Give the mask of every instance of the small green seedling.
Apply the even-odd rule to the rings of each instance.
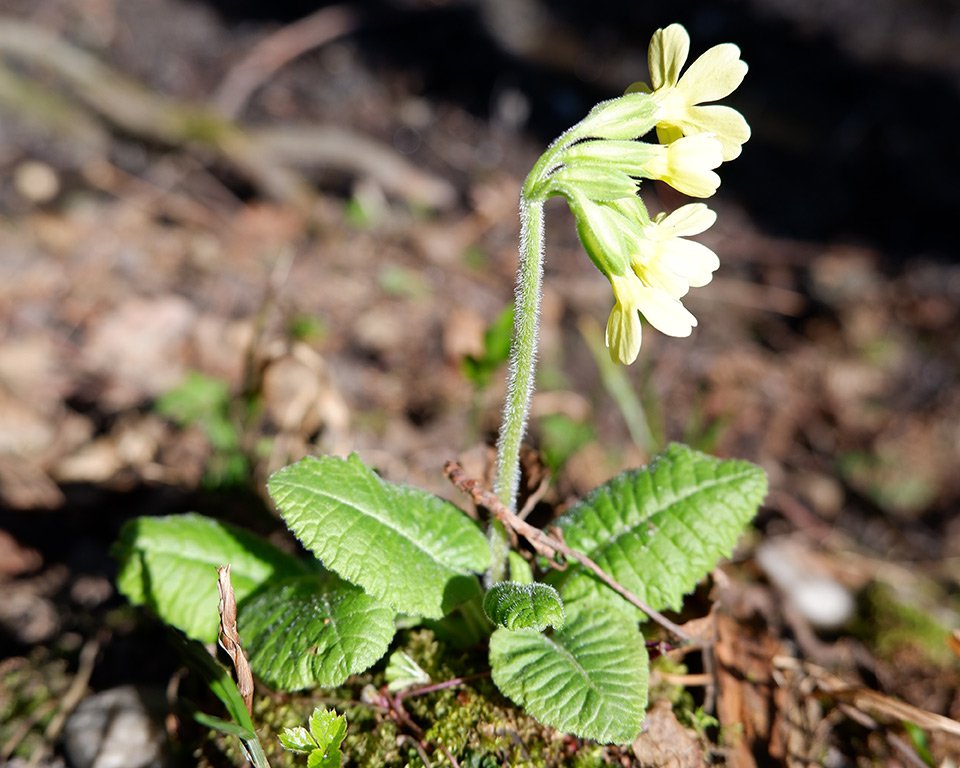
[[[657,179],[692,197],[709,197],[721,182],[714,169],[737,156],[751,133],[744,118],[730,107],[712,104],[737,88],[748,69],[733,44],[712,47],[682,74],[690,39],[681,25],[656,31],[649,50],[650,83],[633,85],[625,95],[600,104],[546,149],[522,187],[520,264],[509,359],[508,391],[499,438],[494,489],[487,491],[452,462],[445,468],[451,480],[490,513],[483,527],[454,504],[422,490],[386,481],[357,457],[308,457],[273,474],[267,489],[288,528],[314,557],[304,562],[231,525],[194,515],[133,520],[121,533],[119,587],[133,603],[143,604],[194,639],[212,643],[217,635],[216,565],[231,563],[240,632],[253,671],[265,684],[284,691],[336,686],[380,661],[392,643],[401,616],[404,626],[444,619],[464,625],[483,611],[488,619],[472,623],[485,636],[492,679],[503,694],[547,726],[605,743],[629,743],[640,733],[647,703],[649,664],[641,625],[651,618],[681,641],[691,640],[660,611],[680,609],[683,598],[732,549],[767,492],[764,471],[748,462],[716,459],[679,444],[671,445],[646,467],[627,472],[598,487],[543,531],[516,516],[519,456],[533,388],[543,265],[544,203],[555,195],[569,203],[586,253],[612,285],[614,303],[603,338],[612,361],[628,365],[638,357],[644,322],[673,337],[688,336],[697,322],[680,301],[691,288],[707,285],[720,262],[712,251],[688,238],[710,228],[716,215],[701,202],[651,216],[638,194],[644,180]],[[310,752],[310,761],[332,761],[343,727],[312,717],[310,734],[302,728],[286,742]],[[400,658],[391,659],[391,681],[403,686],[419,675]],[[509,542],[520,539],[539,554],[535,570]],[[487,342],[491,364],[496,357],[493,336]],[[655,130],[660,144],[640,140]]]
[[[347,724],[345,717],[322,707],[316,707],[308,720],[309,730],[301,726],[284,729],[278,737],[284,748],[290,751],[307,754],[307,768],[340,768],[342,760],[341,745],[346,735]]]
[[[486,388],[494,374],[509,358],[511,343],[511,333],[514,322],[514,309],[511,305],[498,316],[484,333],[483,342],[483,352],[478,355],[468,355],[462,360],[461,368],[464,374],[471,382],[478,391]]]
[[[182,427],[193,426],[199,427],[210,442],[212,454],[205,471],[204,483],[207,487],[216,488],[239,486],[248,481],[251,475],[251,471],[248,460],[243,450],[241,420],[235,412],[235,404],[226,381],[192,371],[179,385],[159,397],[155,404],[155,411]]]

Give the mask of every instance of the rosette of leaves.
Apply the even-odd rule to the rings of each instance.
[[[115,549],[120,561],[119,588],[133,603],[143,605],[192,638],[211,644],[218,637],[216,567],[230,563],[238,610],[238,628],[254,673],[273,687],[285,690],[339,686],[351,675],[364,671],[384,655],[395,633],[397,613],[438,619],[465,601],[482,594],[476,575],[489,565],[489,553],[483,532],[458,507],[426,492],[382,480],[357,458],[307,458],[278,472],[269,480],[269,488],[288,527],[318,559],[304,561],[293,557],[245,530],[195,514],[136,519],[127,524]]]
[[[767,492],[764,471],[748,462],[712,458],[682,445],[673,445],[645,468],[624,473],[596,489],[557,521],[567,545],[595,562],[610,576],[656,611],[679,608],[683,598],[733,547]],[[493,679],[501,691],[541,722],[579,736],[612,743],[630,743],[640,731],[647,702],[648,661],[643,637],[637,624],[647,618],[580,563],[572,563],[565,571],[549,575],[563,603],[546,597],[498,601],[503,617],[488,609],[491,618],[501,625],[490,639],[490,657]],[[536,619],[549,605],[553,611],[566,611],[566,623],[542,633],[545,623]]]

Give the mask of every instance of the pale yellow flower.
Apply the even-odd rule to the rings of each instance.
[[[741,114],[730,107],[719,105],[700,106],[726,97],[739,86],[746,74],[748,67],[740,58],[740,50],[736,45],[727,43],[712,47],[694,61],[681,77],[680,72],[688,57],[690,41],[688,33],[680,24],[673,24],[654,33],[649,49],[648,56],[651,84],[636,83],[627,88],[627,93],[640,91],[652,94],[659,106],[655,120],[658,136],[662,143],[668,144],[683,136],[704,133],[713,134],[722,144],[724,161],[732,160],[740,154],[742,145],[750,138],[750,128]]]
[[[639,313],[639,290],[642,286],[637,277],[631,273],[621,276],[613,275],[609,276],[616,300],[607,322],[605,340],[612,359],[623,364],[630,364],[636,360],[641,346],[642,328]]]
[[[662,150],[651,157],[643,169],[642,176],[662,180],[680,192],[689,196],[705,198],[713,195],[719,186],[721,178],[712,169],[720,166],[723,160],[723,151],[721,143],[710,134],[700,134],[680,138],[665,146],[656,148]]]
[[[641,314],[653,326],[667,335],[678,337],[689,336],[693,327],[697,325],[696,318],[686,310],[678,299],[657,288],[645,285],[635,273],[629,271],[623,275],[608,275],[616,298],[606,326],[606,343],[612,359],[623,364],[630,364],[636,360],[641,346],[642,334]]]
[[[653,144],[637,141],[599,140],[581,142],[566,149],[559,159],[565,164],[549,181],[563,194],[568,195],[570,184],[567,180],[574,169],[589,170],[600,180],[609,177],[605,186],[613,192],[627,191],[615,197],[607,194],[607,199],[612,200],[633,196],[634,191],[622,183],[621,177],[638,177],[663,180],[684,194],[696,197],[708,197],[714,194],[720,183],[720,177],[713,170],[723,163],[722,146],[710,133],[681,138],[668,145]],[[590,193],[594,187],[600,191],[607,191],[595,182],[589,186],[577,184],[579,191],[595,199],[602,199]]]
[[[716,221],[716,214],[702,203],[684,205],[669,214],[660,214],[639,229],[643,237],[636,241],[636,249],[631,257],[631,267],[644,284],[664,291],[676,299],[686,295],[690,287],[701,287],[711,282],[713,274],[719,267],[719,260],[715,253],[703,244],[685,238],[705,231]]]

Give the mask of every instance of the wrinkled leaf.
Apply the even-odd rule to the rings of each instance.
[[[239,616],[239,628],[253,671],[269,685],[287,692],[312,687],[334,687],[343,683],[349,676],[366,670],[384,654],[395,632],[394,611],[365,594],[362,589],[328,572],[292,578],[269,585],[243,604]]]
[[[120,590],[132,603],[147,606],[166,622],[176,627],[192,638],[207,643],[216,642],[219,624],[217,581],[217,566],[230,564],[233,586],[238,603],[270,580],[304,573],[304,565],[255,535],[221,522],[195,514],[187,514],[158,518],[139,517],[125,525],[115,548],[120,564],[117,581]]]
[[[559,595],[553,587],[540,583],[501,582],[492,586],[485,596],[483,606],[485,614],[493,623],[511,630],[530,628],[541,631],[550,626],[558,628],[563,626],[565,620],[564,607]]]
[[[716,459],[675,443],[645,468],[621,474],[596,490],[556,521],[568,545],[594,560],[604,571],[654,609],[680,609],[682,598],[715,566],[719,559],[729,555],[743,530],[755,514],[768,488],[764,470],[746,461]],[[627,604],[586,569],[575,563],[565,572],[551,576],[551,583],[558,585],[565,603],[581,602],[623,610]]]
[[[508,553],[508,560],[510,579],[515,582],[523,584],[528,584],[534,582],[533,572],[531,566],[518,552],[511,550]]]
[[[647,702],[648,660],[643,638],[637,630],[635,622],[618,612],[580,610],[570,614],[565,628],[548,635],[529,630],[512,631],[499,627],[490,639],[490,660],[493,680],[501,691],[539,721],[564,732],[606,743],[629,743],[640,731]]]
[[[477,526],[456,506],[424,491],[383,481],[354,454],[346,460],[334,457],[306,458],[273,474],[268,483],[269,492],[290,529],[326,566],[400,612],[439,618],[479,591],[479,585],[473,574],[484,570],[490,562],[486,539]]]

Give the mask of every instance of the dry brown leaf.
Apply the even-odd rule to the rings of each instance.
[[[718,610],[716,617],[717,623],[717,639],[715,650],[717,665],[718,697],[717,714],[721,725],[731,742],[727,754],[728,764],[737,768],[752,768],[757,765],[756,759],[757,749],[770,749],[770,757],[783,758],[782,754],[773,754],[775,744],[770,742],[774,729],[775,708],[774,704],[775,684],[771,674],[771,660],[779,651],[779,642],[764,629],[755,629]]]
[[[249,713],[252,714],[252,700],[254,688],[252,673],[249,664],[241,646],[236,624],[237,605],[230,577],[230,565],[218,567],[219,612],[221,620],[219,636],[219,644],[233,661],[238,689]]]
[[[673,712],[671,704],[666,701],[658,701],[646,715],[644,732],[632,743],[633,753],[643,768],[700,768],[707,765],[701,745],[694,733],[680,724]]]

